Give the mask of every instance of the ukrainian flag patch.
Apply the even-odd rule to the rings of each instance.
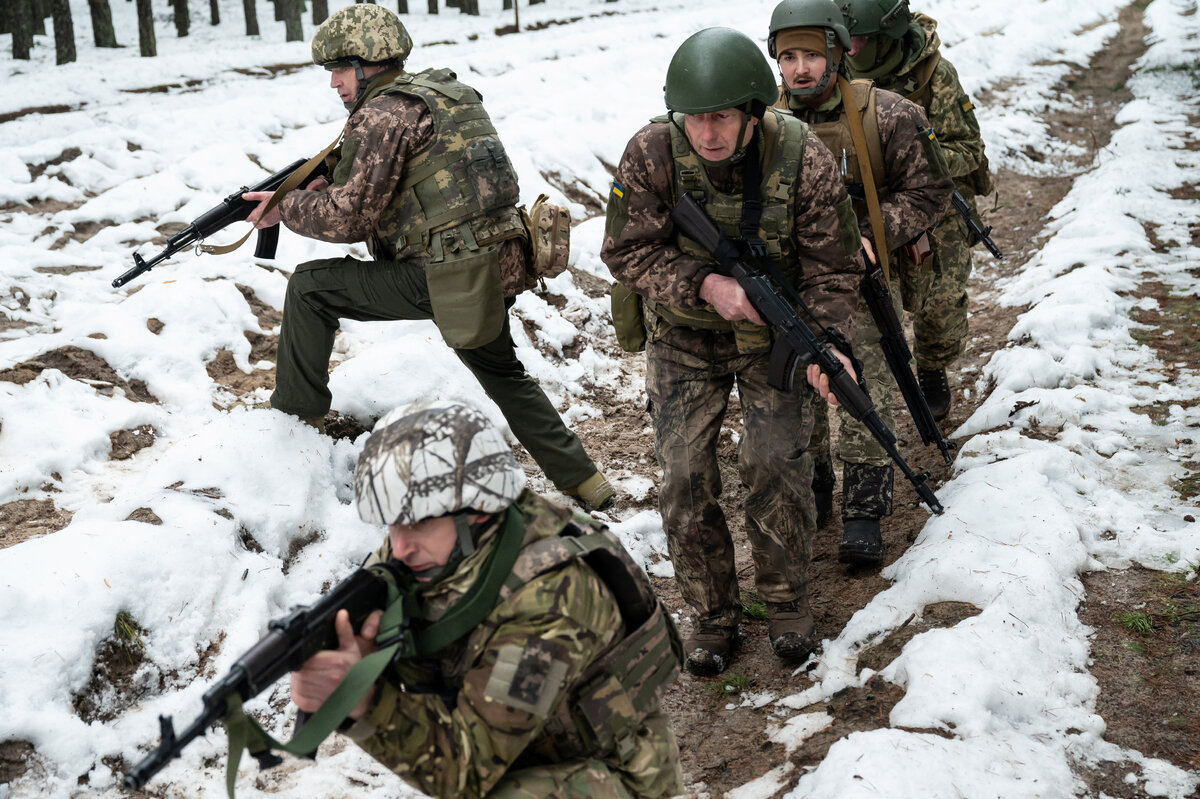
[[[612,184],[612,193],[619,198],[624,198],[624,188],[614,181]]]

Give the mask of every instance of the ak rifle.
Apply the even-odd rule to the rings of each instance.
[[[965,198],[956,187],[951,197],[951,202],[953,207],[961,217],[971,233],[987,248],[994,258],[999,260],[1003,259],[1003,254],[990,236],[992,230],[992,226],[983,227],[981,219],[973,213]]]
[[[766,275],[745,261],[733,242],[721,232],[692,197],[684,194],[669,215],[683,234],[697,242],[712,255],[721,274],[734,278],[745,292],[751,304],[774,333],[776,339],[769,356],[768,383],[777,390],[792,392],[795,366],[815,363],[828,378],[832,393],[852,417],[863,424],[901,470],[919,496],[935,515],[945,510],[928,484],[929,472],[915,473],[896,448],[896,438],[881,420],[869,396],[833,353],[831,345],[818,337]],[[844,337],[832,330],[824,329],[826,338],[841,342],[843,349],[849,349]],[[786,286],[794,301],[815,319],[791,287]]]
[[[243,199],[241,195],[247,192],[275,191],[299,169],[307,163],[308,159],[299,159],[287,167],[252,186],[244,186],[228,196],[217,205],[199,216],[180,232],[170,237],[165,248],[149,260],[145,260],[137,251],[133,254],[134,267],[112,281],[113,288],[119,288],[183,250],[203,242],[206,238],[236,222],[246,220],[259,203]],[[279,236],[279,225],[259,229],[254,256],[258,258],[274,258]],[[322,161],[307,175],[309,179],[327,176],[326,164]]]

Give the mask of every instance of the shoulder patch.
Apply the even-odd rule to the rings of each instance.
[[[506,704],[541,718],[546,717],[555,698],[560,693],[568,665],[557,658],[554,645],[532,635],[523,646],[508,645],[501,648],[484,692],[484,698]]]

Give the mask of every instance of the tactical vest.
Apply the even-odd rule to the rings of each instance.
[[[856,80],[850,82],[854,97],[843,99],[837,119],[818,123],[809,123],[810,130],[824,143],[833,154],[836,161],[841,165],[845,154],[843,180],[848,187],[857,187],[861,190],[853,194],[861,194],[863,179],[859,154],[854,145],[847,116],[847,109],[851,103],[858,112],[862,121],[873,182],[880,195],[885,194],[887,186],[882,144],[876,110],[876,89],[870,80]],[[856,198],[856,212],[866,211],[857,207],[862,202]],[[859,218],[865,218],[866,213],[858,213]]]
[[[386,260],[401,260],[422,255],[438,263],[454,252],[471,251],[502,240],[526,235],[516,204],[519,200],[518,179],[476,90],[462,83],[447,68],[404,74],[373,91],[373,96],[400,94],[421,100],[431,112],[434,140],[423,151],[407,160],[392,200],[376,224],[369,246],[373,257]]]
[[[799,278],[800,270],[792,236],[795,212],[795,179],[800,175],[809,127],[789,114],[768,108],[760,126],[763,144],[762,157],[762,212],[757,235],[765,242],[770,257],[786,277],[794,282]],[[680,125],[661,117],[654,121],[668,121],[674,165],[674,197],[687,193],[703,205],[706,213],[726,235],[735,240],[741,239],[742,195],[722,193],[711,182],[704,162],[695,152]],[[734,333],[739,353],[765,352],[771,346],[770,329],[745,321],[731,323],[710,307],[686,311],[647,301],[647,313],[671,325]],[[711,256],[700,244],[678,233],[675,241],[683,252],[704,260],[711,260]]]
[[[663,695],[679,673],[683,656],[682,643],[672,620],[658,600],[646,576],[611,532],[596,527],[593,519],[551,504],[532,491],[525,491],[508,512],[524,519],[524,543],[492,607],[500,605],[533,579],[581,558],[593,569],[615,598],[623,624],[625,636],[613,644],[583,672],[574,690],[547,719],[543,733],[530,745],[538,748],[529,755],[559,762],[578,757],[615,758],[619,762],[633,749],[639,729],[648,715],[658,709]],[[432,655],[424,662],[397,661],[392,668],[407,690],[432,690],[441,694],[450,707],[455,703],[452,694],[458,690],[470,663],[460,662],[460,671],[442,672],[447,660],[457,661],[469,637],[468,633],[453,645]],[[433,687],[421,687],[421,681],[432,677]],[[484,581],[488,575],[480,573],[474,582]]]

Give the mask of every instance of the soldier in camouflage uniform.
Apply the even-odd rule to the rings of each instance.
[[[658,702],[679,671],[682,644],[646,577],[612,534],[592,520],[525,490],[525,476],[502,435],[476,409],[446,402],[401,409],[382,418],[361,453],[355,476],[357,506],[364,522],[389,525],[386,541],[370,562],[388,564],[419,610],[411,622],[418,654],[393,660],[366,691],[342,728],[357,744],[420,791],[437,798],[496,797],[527,799],[546,797],[657,798],[682,791],[678,749],[671,725]],[[305,713],[317,710],[380,639],[380,613],[369,615],[357,637],[344,611],[337,620],[340,648],[315,654],[291,678],[292,699]]]
[[[908,0],[845,0],[842,7],[852,40],[848,61],[852,76],[874,80],[878,87],[901,94],[924,109],[945,155],[951,177],[975,214],[975,196],[992,190],[986,155],[973,105],[959,81],[955,67],[939,53],[940,40],[936,32],[936,21],[922,14],[910,15]],[[915,345],[914,351],[921,387],[937,420],[946,417],[952,401],[945,369],[962,353],[968,330],[967,282],[971,271],[971,246],[976,243],[960,216],[951,210],[931,233],[931,258],[923,267],[905,275],[904,306],[913,313]]]
[[[319,425],[331,405],[327,369],[339,320],[434,319],[446,342],[501,409],[514,434],[556,486],[596,509],[611,501],[613,490],[516,356],[507,311],[517,293],[532,285],[527,272],[529,238],[518,209],[518,179],[476,92],[444,68],[411,74],[402,69],[413,42],[395,14],[372,3],[346,7],[329,17],[312,38],[313,61],[331,71],[331,83],[350,112],[329,182],[319,179],[284,196],[276,208],[267,209],[268,192],[248,193],[244,197],[263,203],[250,218],[261,228],[281,221],[300,235],[331,242],[367,242],[373,261],[349,257],[311,261],[298,266],[288,283],[278,350],[276,387],[270,405]]]
[[[767,604],[769,633],[775,654],[788,660],[805,658],[817,640],[807,597],[807,574],[815,519],[811,457],[805,452],[811,434],[813,393],[805,385],[787,394],[766,385],[772,336],[734,279],[718,274],[712,257],[676,231],[668,213],[684,191],[703,200],[706,213],[733,239],[759,239],[785,279],[790,281],[822,325],[834,326],[851,337],[859,269],[852,258],[861,246],[852,208],[833,157],[803,123],[769,107],[778,97],[773,73],[755,42],[728,28],[710,28],[693,35],[677,50],[667,71],[666,100],[670,115],[655,120],[634,135],[623,154],[608,203],[603,259],[618,282],[643,299],[647,358],[646,381],[654,427],[656,456],[663,472],[658,501],[680,592],[695,612],[694,628],[685,645],[688,670],[701,676],[719,673],[730,664],[742,612],[731,537],[718,498],[722,487],[716,449],[731,389],[737,388],[745,427],[738,446],[738,472],[748,490],[745,511],[757,590]],[[811,366],[808,379],[827,398],[827,379]],[[837,353],[852,375],[848,358]],[[747,202],[755,194],[762,204]]]
[[[900,296],[900,248],[907,242],[917,238],[943,218],[954,186],[936,142],[928,134],[929,125],[921,108],[893,93],[877,89],[868,81],[846,81],[843,56],[850,46],[850,37],[835,0],[784,0],[775,8],[769,28],[768,51],[777,61],[783,81],[778,107],[787,108],[806,123],[839,160],[843,178],[852,197],[869,260],[886,274],[893,299]],[[893,467],[889,456],[863,424],[841,411],[838,456],[843,465],[843,537],[838,549],[841,563],[872,567],[881,563],[883,551],[879,519],[892,511]],[[875,327],[864,297],[858,304],[859,332],[854,353],[862,362],[867,389],[883,423],[895,433],[891,391],[895,383],[880,345],[880,331]],[[814,486],[820,526],[831,513],[834,477],[827,410],[818,404],[810,452],[814,459]],[[861,131],[868,153],[857,152],[854,122]],[[884,230],[877,234],[870,223],[873,203]],[[848,105],[857,118],[848,117]]]

